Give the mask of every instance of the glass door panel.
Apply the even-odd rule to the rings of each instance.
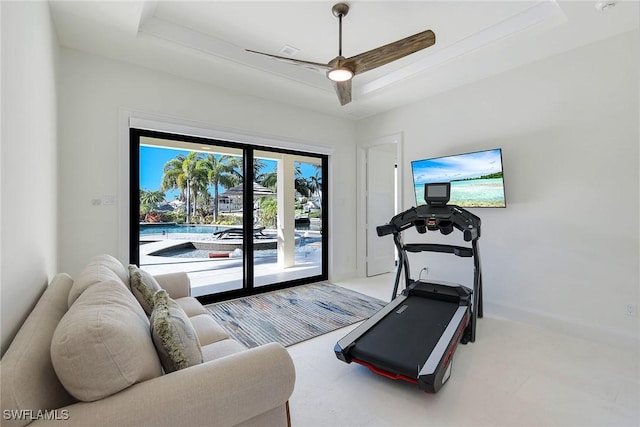
[[[243,152],[239,148],[141,136],[139,146],[139,192],[140,198],[139,237],[139,265],[152,274],[175,272],[186,272],[190,278],[193,297],[243,289],[243,193],[242,189],[243,165]]]
[[[326,238],[327,226],[325,221],[327,156],[182,135],[176,135],[131,128],[130,173],[130,260],[152,274],[184,272],[190,277],[192,295],[205,303],[326,279],[328,262]]]
[[[254,266],[254,286],[258,287],[307,278],[322,275],[322,222],[323,218],[322,205],[322,158],[275,152],[255,151],[254,216],[255,229],[253,258]]]

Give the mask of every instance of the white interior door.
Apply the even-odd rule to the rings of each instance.
[[[376,226],[388,223],[395,213],[395,187],[396,144],[384,144],[368,148],[367,155],[366,181],[367,185],[367,211],[366,244],[367,248],[366,267],[366,276],[372,276],[389,272],[395,270],[395,249],[391,235],[379,237],[376,232]]]

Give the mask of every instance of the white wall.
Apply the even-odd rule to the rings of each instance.
[[[639,303],[639,180],[638,35],[636,31],[516,69],[436,96],[422,102],[358,122],[358,141],[367,141],[379,136],[404,132],[404,197],[406,208],[415,203],[410,172],[410,160],[502,147],[507,203],[507,209],[477,209],[473,211],[482,219],[482,237],[479,242],[483,269],[486,313],[504,316],[620,344],[639,344],[638,317],[626,316],[626,305]],[[422,266],[429,265],[431,277],[471,284],[467,260],[452,260],[444,255],[434,255],[430,258],[413,259],[412,268],[415,278]],[[429,233],[428,238],[459,244],[464,242]]]
[[[340,239],[330,239],[330,275],[333,280],[354,275],[355,269],[355,186],[355,125],[351,122],[227,91],[162,73],[63,48],[62,55],[60,106],[60,167],[59,184],[60,204],[59,237],[60,269],[75,275],[92,255],[100,253],[117,254],[122,243],[119,239],[120,222],[119,211],[128,209],[128,199],[119,186],[122,149],[120,143],[119,115],[123,110],[139,111],[148,115],[163,116],[171,121],[195,123],[204,127],[324,147],[331,149],[329,185],[330,195],[329,211],[331,235]],[[115,194],[116,205],[92,206],[91,199]]]
[[[403,177],[407,207],[412,199],[409,160],[494,147],[503,147],[508,208],[476,210],[483,220],[482,251],[487,312],[561,328],[616,342],[639,339],[638,318],[625,316],[626,304],[638,304],[638,33],[624,35],[526,66],[379,116],[354,123],[218,89],[172,76],[66,49],[59,54],[46,2],[0,2],[2,45],[2,109],[0,254],[2,305],[2,352],[55,271],[76,274],[92,254],[119,251],[119,212],[127,201],[119,196],[120,150],[118,113],[125,108],[231,130],[333,148],[330,180],[331,268],[333,280],[352,275],[355,270],[355,131],[362,142],[403,131],[405,172]],[[91,206],[91,199],[115,194],[115,206]],[[434,275],[448,270],[453,262],[445,258],[441,264],[428,261]],[[464,282],[470,273],[463,268],[453,279]],[[595,198],[613,193],[610,203],[598,203]]]
[[[0,225],[1,348],[2,355],[21,324],[56,270],[56,221],[57,217],[56,154],[57,135],[56,112],[56,74],[58,58],[57,42],[51,21],[47,2],[15,2],[1,1],[0,5],[1,17],[2,100],[1,117],[1,190],[0,197],[2,209]]]

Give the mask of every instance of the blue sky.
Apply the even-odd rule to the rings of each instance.
[[[415,185],[434,182],[447,182],[469,178],[475,178],[485,175],[502,171],[501,156],[501,149],[490,150],[477,152],[412,162],[412,166],[414,181]]]
[[[163,168],[165,163],[181,154],[187,155],[189,151],[155,148],[157,147],[140,146],[140,188],[142,189],[155,191],[160,190]],[[167,199],[173,199],[175,195],[171,195],[167,192]],[[176,191],[170,193],[179,193]]]
[[[169,161],[181,154],[186,156],[190,151],[155,147],[140,145],[140,189],[155,191],[160,190],[164,165]],[[307,178],[311,176],[315,175],[315,169],[310,164],[302,163],[301,168],[303,177]],[[276,161],[264,160],[266,164],[264,171],[267,172],[275,170]],[[167,202],[173,200],[180,192],[175,190],[165,192]],[[224,191],[221,187],[220,192]]]

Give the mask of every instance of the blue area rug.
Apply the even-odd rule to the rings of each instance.
[[[285,347],[332,331],[368,318],[387,304],[381,300],[326,282],[320,282],[229,301],[208,305],[207,308],[220,325],[235,339],[250,348],[270,342],[279,342]]]

